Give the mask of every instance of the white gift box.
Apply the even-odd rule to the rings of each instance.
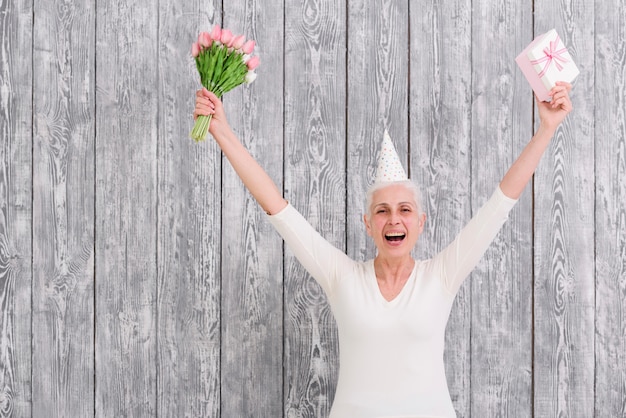
[[[535,38],[517,57],[516,61],[540,101],[550,101],[548,93],[555,86],[557,81],[562,81],[571,83],[578,75],[579,71],[572,58],[563,44],[556,30],[553,29]]]

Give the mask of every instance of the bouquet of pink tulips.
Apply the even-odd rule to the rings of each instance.
[[[255,69],[260,62],[258,56],[252,56],[255,44],[253,40],[246,40],[243,35],[234,36],[230,30],[221,28],[217,24],[210,34],[206,32],[200,32],[197,42],[192,43],[192,55],[195,59],[201,82],[204,87],[221,98],[223,94],[244,83],[250,84],[256,79]],[[200,141],[205,139],[210,124],[211,116],[198,116],[190,135],[195,141]]]

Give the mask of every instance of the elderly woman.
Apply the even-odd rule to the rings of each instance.
[[[498,232],[535,170],[556,129],[573,107],[568,94],[572,86],[566,83],[559,83],[551,90],[551,102],[537,102],[541,123],[536,133],[502,179],[493,194],[448,247],[429,260],[414,260],[411,254],[423,230],[426,218],[422,210],[418,188],[409,180],[377,182],[368,193],[368,206],[363,217],[366,231],[377,247],[377,256],[371,261],[354,261],[323,239],[297,211],[284,199],[274,183],[242,145],[229,126],[222,104],[216,96],[204,89],[197,92],[194,116],[211,114],[210,132],[252,195],[269,215],[269,219],[302,264],[323,289],[328,299],[338,326],[340,354],[340,369],[337,388],[330,416],[334,418],[407,417],[454,417],[455,413],[447,387],[443,359],[445,327],[456,293]]]

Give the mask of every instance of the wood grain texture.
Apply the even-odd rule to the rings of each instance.
[[[471,277],[471,416],[504,416],[527,417],[532,415],[532,216],[531,187],[527,186],[526,190],[510,213],[509,218]],[[516,55],[532,40],[532,4],[474,2],[472,32],[473,70],[472,93],[471,176],[472,212],[476,213],[497,187],[500,180],[532,136],[532,93],[526,80],[515,62]],[[478,51],[498,51],[495,55]]]
[[[32,43],[32,2],[15,1],[2,3],[0,7],[0,208],[0,417],[14,417],[30,416],[32,412],[31,403],[31,340],[32,244],[31,240],[32,228],[32,127],[30,123],[32,112],[32,55],[23,53],[30,50]]]
[[[408,146],[408,58],[409,37],[408,2],[382,1],[374,7],[366,0],[348,1],[348,56],[348,110],[347,209],[347,254],[355,260],[367,260],[375,257],[376,251],[373,241],[366,233],[362,217],[366,210],[365,205],[366,193],[374,178],[384,130],[388,130],[405,168],[408,172],[407,154]]]
[[[596,307],[595,312],[595,396],[594,417],[626,417],[626,327],[626,69],[626,6],[623,2],[616,4],[597,1],[596,6],[595,44],[596,50],[594,66],[595,70],[594,97],[603,99],[595,101],[594,119],[596,196],[595,201],[595,261],[596,265],[595,278]]]
[[[422,259],[431,257],[450,243],[470,217],[470,147],[471,65],[471,4],[465,0],[444,4],[430,3],[410,5],[411,48],[410,75],[410,89],[411,177],[421,185],[423,208],[427,216],[426,226],[418,244],[417,257]],[[447,379],[451,397],[458,416],[463,417],[469,416],[470,406],[470,309],[469,288],[463,285],[458,294],[447,325],[445,358]]]
[[[33,227],[32,364],[33,372],[32,391],[34,416],[88,416],[94,409],[94,230],[94,78],[95,2],[80,3],[36,1],[34,5],[33,60],[36,64],[33,71],[34,122],[33,133]]]
[[[158,63],[157,10],[152,4],[141,1],[97,2],[97,30],[96,55],[97,59],[96,150],[96,335],[95,342],[96,372],[95,411],[97,417],[154,416],[156,412],[156,340],[157,274],[156,269],[157,203],[157,155]]]
[[[327,417],[333,399],[339,366],[336,327],[322,291],[286,249],[282,257],[280,240],[211,140],[198,145],[188,138],[197,77],[188,49],[198,32],[218,22],[256,38],[262,63],[256,83],[227,94],[225,101],[232,126],[292,202],[324,236],[358,260],[375,256],[361,224],[365,191],[374,173],[382,130],[387,127],[412,178],[421,183],[428,220],[416,257],[429,257],[448,243],[491,192],[537,126],[530,89],[512,59],[536,35],[556,26],[581,70],[572,95],[575,109],[558,132],[535,177],[490,250],[457,297],[447,329],[445,360],[450,391],[458,416],[626,417],[626,50],[626,8],[621,0],[508,2],[456,0],[449,2],[299,0],[275,5],[256,0],[129,2],[15,1],[0,3],[0,390],[0,416],[152,417],[241,416]]]
[[[534,416],[563,416],[588,417],[594,414],[594,250],[594,75],[594,26],[589,23],[594,21],[594,5],[586,2],[568,2],[536,1],[535,6],[535,34],[539,35],[555,27],[581,72],[574,85],[572,96],[574,109],[558,130],[537,172],[534,191],[535,207],[535,259],[534,388]]]
[[[220,417],[220,275],[222,235],[220,227],[221,212],[219,203],[221,199],[220,176],[221,171],[220,154],[210,141],[197,144],[188,136],[193,124],[192,113],[199,83],[196,67],[190,53],[191,43],[196,40],[200,30],[210,30],[207,23],[220,17],[221,11],[215,3],[160,1],[159,6],[159,40],[158,63],[159,70],[158,89],[158,192],[157,269],[158,273],[157,314],[157,416],[172,417]]]
[[[283,415],[283,243],[268,221],[266,215],[253,198],[244,188],[240,179],[225,159],[223,174],[222,224],[225,237],[222,254],[222,371],[221,376],[222,410],[230,416],[245,417],[279,417]],[[224,4],[225,26],[256,41],[256,53],[263,63],[257,68],[258,79],[253,84],[241,86],[224,96],[230,121],[244,145],[261,163],[282,190],[283,162],[283,90],[284,15],[281,3],[275,3],[272,8],[265,7],[263,1],[237,0]]]
[[[346,94],[345,89],[346,3],[314,0],[306,0],[296,3],[285,3],[285,75],[284,90],[285,112],[284,128],[285,132],[285,196],[324,237],[339,248],[345,249],[345,170]],[[322,290],[309,276],[288,250],[285,261],[284,296],[285,303],[284,348],[284,413],[286,417],[327,417],[334,396],[338,368],[337,335],[334,321]]]

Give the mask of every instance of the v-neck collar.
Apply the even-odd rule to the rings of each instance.
[[[370,268],[370,283],[376,296],[375,296],[384,306],[388,307],[392,307],[398,304],[398,301],[402,299],[404,294],[408,291],[409,283],[414,280],[417,267],[418,263],[416,261],[415,263],[409,277],[398,294],[392,299],[388,300],[383,296],[377,280],[374,264],[374,259],[369,260]]]

